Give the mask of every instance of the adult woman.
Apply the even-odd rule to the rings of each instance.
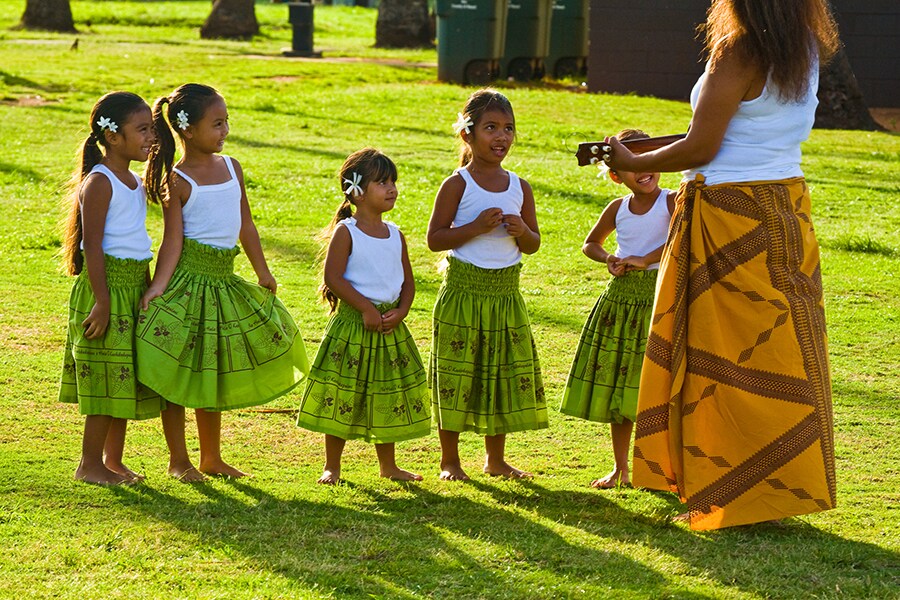
[[[819,61],[829,59],[838,46],[837,31],[826,0],[713,0],[704,29],[708,66],[690,95],[694,113],[687,137],[656,151],[635,156],[613,137],[610,167],[627,171],[685,171],[661,268],[653,319],[641,378],[634,457],[634,484],[675,491],[687,502],[692,529],[710,529],[764,521],[834,508],[835,490],[831,396],[818,250],[810,218],[810,197],[800,169],[800,143],[808,137],[814,119]]]

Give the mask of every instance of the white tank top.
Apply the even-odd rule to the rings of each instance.
[[[500,192],[491,192],[479,187],[467,169],[463,167],[455,171],[462,176],[466,185],[455,216],[452,222],[452,227],[460,227],[474,221],[482,211],[488,208],[500,208],[504,214],[512,214],[521,215],[523,200],[523,192],[520,180],[515,173],[509,171],[509,184],[507,190]],[[514,238],[507,233],[505,226],[501,225],[488,233],[479,235],[461,246],[449,251],[449,255],[459,260],[482,268],[493,269],[505,268],[521,262],[521,252]]]
[[[199,185],[181,170],[173,169],[192,186],[190,197],[182,208],[183,226],[184,237],[218,248],[229,249],[236,246],[241,228],[241,209],[240,205],[242,193],[230,156],[223,156],[231,178],[223,183],[208,185]]]
[[[139,175],[129,170],[134,179],[136,186],[133,190],[123,183],[109,168],[102,164],[96,164],[89,174],[100,173],[107,177],[110,181],[112,192],[104,226],[102,245],[102,253],[118,258],[144,260],[152,257],[151,247],[152,243],[146,229],[146,213],[147,205],[145,188]]]
[[[402,286],[404,282],[404,274],[402,260],[402,243],[399,229],[395,224],[385,221],[389,232],[389,238],[374,238],[359,229],[355,218],[351,217],[338,222],[349,231],[352,241],[352,247],[345,272],[344,277],[357,291],[376,305],[395,302],[399,299]]]
[[[719,151],[710,163],[684,172],[685,179],[694,179],[697,174],[703,174],[708,185],[721,183],[777,180],[804,176],[800,166],[801,156],[800,144],[808,138],[815,119],[819,70],[818,60],[814,60],[810,71],[808,88],[805,96],[798,101],[784,101],[779,98],[776,88],[769,77],[760,96],[752,100],[741,102],[736,113],[728,125]],[[698,80],[691,92],[691,106],[695,109],[699,94],[706,77],[706,71]]]
[[[659,194],[650,210],[646,213],[641,215],[634,214],[630,208],[631,194],[623,198],[616,215],[616,233],[617,247],[615,255],[620,258],[631,256],[645,256],[665,243],[668,233],[671,216],[668,209],[667,197],[670,191],[662,188]],[[659,263],[648,265],[647,270],[658,269]]]

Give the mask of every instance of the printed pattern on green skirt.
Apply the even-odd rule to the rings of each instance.
[[[501,269],[485,269],[451,258],[434,308],[432,351],[429,373],[433,409],[438,427],[451,431],[473,431],[479,434],[490,435],[548,427],[548,416],[539,362],[523,297],[519,291],[520,264]]]
[[[121,259],[106,255],[104,259],[107,282],[110,296],[110,318],[107,330],[101,339],[85,339],[82,323],[90,313],[95,302],[86,267],[77,278],[70,295],[68,325],[59,397],[60,402],[78,403],[82,415],[104,415],[128,419],[144,419],[158,417],[165,404],[160,396],[139,383],[136,376],[135,345],[135,322],[141,296],[146,288],[147,271],[150,260]]]
[[[652,311],[658,270],[628,272],[623,277],[612,277],[596,303],[584,327],[567,380],[560,411],[565,414],[593,421],[622,423],[626,419],[633,422],[636,418],[638,390]]]
[[[310,430],[347,439],[361,439],[375,443],[390,443],[429,435],[431,422],[428,391],[424,366],[414,340],[404,322],[388,335],[364,329],[361,313],[342,302],[328,323],[303,392],[298,421],[298,425]],[[379,305],[378,309],[384,313],[392,305]]]
[[[233,273],[234,258],[239,252],[238,248],[217,249],[186,238],[178,265],[165,293],[151,302],[149,310],[140,316],[137,334],[138,369],[141,381],[162,395],[166,400],[187,407],[219,411],[263,404],[294,389],[309,368],[303,341],[293,320],[284,305],[268,290],[244,280]]]

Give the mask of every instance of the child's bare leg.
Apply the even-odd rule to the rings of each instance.
[[[225,463],[221,456],[221,413],[202,409],[196,409],[196,417],[200,447],[200,462],[199,471],[211,475],[237,478],[246,476],[247,474]]]
[[[381,477],[402,481],[420,481],[423,479],[421,475],[399,468],[396,463],[395,458],[395,443],[383,443],[381,444],[375,444],[376,452],[378,457]]]
[[[104,446],[104,463],[107,468],[114,472],[127,477],[133,481],[141,481],[145,479],[144,475],[136,473],[123,464],[123,456],[128,420],[121,418],[112,418],[111,422]]]
[[[164,434],[170,455],[168,470],[168,474],[184,482],[199,482],[205,480],[204,475],[193,466],[187,450],[185,435],[185,408],[169,402],[166,409],[162,411],[161,416]]]
[[[461,467],[461,460],[459,455],[458,446],[460,433],[443,429],[439,429],[439,437],[441,446],[440,479],[450,481],[460,481],[469,480],[469,477]]]
[[[614,489],[617,485],[630,486],[628,457],[633,427],[633,422],[626,419],[621,423],[611,423],[611,436],[615,463],[614,470],[603,478],[595,480],[591,483],[592,487],[600,489]]]
[[[109,430],[112,417],[104,415],[88,415],[85,419],[85,423],[82,446],[82,456],[74,477],[77,480],[104,485],[113,485],[131,482],[131,479],[124,475],[109,470],[105,465],[103,459],[103,452]]]
[[[513,467],[504,460],[506,434],[497,434],[490,436],[485,436],[486,459],[483,471],[487,474],[493,476],[501,476],[511,478],[532,478],[532,474]]]
[[[340,481],[341,459],[346,440],[337,436],[325,434],[325,448],[326,460],[322,475],[316,482],[322,484],[335,485]]]

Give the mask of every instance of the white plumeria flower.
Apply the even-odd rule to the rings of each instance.
[[[344,193],[347,194],[351,194],[354,196],[360,196],[364,193],[362,189],[359,184],[362,180],[362,176],[356,172],[352,172],[352,180],[344,178],[343,182],[349,184],[347,188]]]
[[[116,134],[118,128],[117,124],[109,118],[101,116],[97,122],[97,125],[100,127],[101,131],[108,130]]]
[[[463,129],[467,133],[471,133],[470,127],[473,126],[473,122],[471,119],[471,117],[465,116],[461,113],[457,113],[457,121],[453,125],[453,127],[455,134],[459,134]]]
[[[181,130],[185,130],[189,125],[188,119],[189,115],[183,109],[176,114],[177,125]]]

